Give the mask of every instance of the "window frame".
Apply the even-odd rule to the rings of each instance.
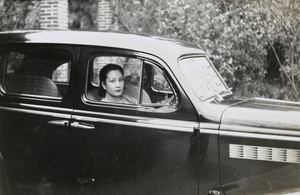
[[[175,102],[174,104],[166,105],[160,105],[163,107],[167,106],[172,107],[177,107],[179,103],[179,95],[178,97],[179,92],[176,90],[175,89],[176,84],[171,80],[171,76],[165,73],[169,73],[168,72],[163,66],[156,62],[152,60],[149,60],[145,59],[144,61],[144,65],[143,69],[145,66],[145,62],[149,64],[149,66],[151,66],[157,68],[168,83],[170,87],[172,93],[174,97]],[[160,106],[152,102],[152,106],[151,104],[149,105],[146,104],[146,106],[154,107],[158,107]],[[143,71],[143,75],[144,77],[144,73]],[[142,105],[144,105],[143,103]],[[152,86],[151,87],[152,89]]]
[[[217,94],[216,92],[216,95],[214,95],[204,98],[202,98],[198,97],[197,93],[195,92],[190,83],[187,79],[185,74],[184,73],[182,69],[182,65],[181,62],[185,60],[194,59],[199,59],[201,58],[206,59],[207,63],[211,69],[215,74],[216,77],[220,79],[219,80],[222,84],[223,86],[226,90],[227,91],[226,94],[222,94],[221,96],[226,96],[224,95],[232,94],[231,90],[229,88],[222,78],[221,76],[207,56],[203,55],[187,55],[189,56],[184,56],[178,59],[178,65],[181,72],[183,76],[184,80],[186,80],[189,86],[195,95],[196,95],[197,99],[201,101],[202,102],[210,101],[210,100],[214,99]]]
[[[120,107],[137,108],[146,108],[148,112],[153,109],[158,110],[156,109],[163,110],[170,110],[162,108],[171,108],[173,109],[179,106],[179,92],[177,89],[176,83],[172,82],[172,78],[162,64],[150,58],[152,56],[148,54],[144,54],[138,55],[134,52],[135,55],[130,54],[127,50],[126,52],[101,52],[93,53],[89,58],[88,56],[84,88],[83,93],[83,101],[89,104],[96,105],[111,105]],[[144,76],[145,63],[147,63],[153,67],[156,67],[162,74],[170,86],[172,92],[176,101],[173,104],[159,105],[155,103],[148,103],[150,104],[143,103],[141,98],[142,94],[142,87],[139,87],[138,104],[126,104],[110,102],[103,102],[99,100],[93,100],[88,97],[88,92],[92,87],[96,87],[92,81],[93,67],[92,69],[93,64],[93,60],[97,57],[103,56],[111,56],[122,57],[133,58],[138,59],[142,61],[141,74],[141,78],[138,85],[143,86],[144,84]]]
[[[26,100],[42,101],[61,102],[65,100],[69,94],[71,89],[72,76],[74,67],[73,62],[74,64],[73,58],[74,54],[70,51],[73,51],[72,46],[67,46],[59,44],[55,45],[52,45],[40,43],[16,43],[18,44],[1,45],[0,52],[0,75],[1,81],[0,94],[5,97],[19,98]],[[59,96],[44,95],[28,93],[21,93],[8,91],[6,88],[6,82],[9,56],[11,52],[27,53],[31,53],[36,51],[40,51],[44,53],[48,51],[54,53],[62,53],[66,58],[66,62],[62,63],[68,63],[68,71],[69,77],[67,82],[63,84],[69,86],[65,95]],[[52,73],[48,79],[52,80],[54,84],[58,87],[56,82],[52,79],[53,74],[56,69],[62,65],[62,64],[53,69]],[[31,51],[27,52],[28,47]],[[74,48],[75,49],[76,45]],[[21,74],[24,75],[26,74]],[[60,93],[59,89],[58,90]]]

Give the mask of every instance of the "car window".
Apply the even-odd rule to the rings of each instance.
[[[143,88],[147,93],[148,94],[151,101],[143,101],[143,105],[164,106],[168,105],[172,105],[176,103],[176,96],[175,92],[172,87],[163,70],[159,68],[156,64],[146,61],[145,62],[143,78]]]
[[[127,84],[131,83],[137,85],[138,85],[141,74],[142,62],[143,64],[142,60],[134,58],[119,56],[97,56],[92,59],[92,70],[93,74],[92,81],[93,85],[98,86],[99,86],[99,73],[100,71],[105,65],[110,64],[114,64],[118,65],[123,68],[124,72],[124,76],[126,79]]]
[[[63,97],[67,94],[70,78],[70,73],[71,61],[66,52],[60,51],[48,51],[29,49],[31,50],[17,51],[10,51],[6,52],[5,57],[4,67],[3,84],[3,88],[6,93],[21,95],[31,95],[42,97]]]
[[[206,57],[192,57],[190,58],[185,58],[179,61],[179,65],[183,74],[190,85],[194,92],[201,101],[204,101],[209,98],[216,96],[217,94],[221,94],[225,92],[230,92],[225,84],[221,79],[217,72],[209,62]]]
[[[132,104],[138,104],[139,95],[140,87],[140,83],[142,72],[142,67],[143,61],[139,59],[129,57],[119,56],[94,56],[90,61],[90,75],[88,81],[87,87],[88,87],[87,91],[87,95],[88,99],[100,101],[104,101],[105,97],[105,93],[99,93],[99,87],[101,87],[100,82],[100,72],[105,66],[116,65],[122,69],[123,73],[123,86],[122,91],[123,89],[122,97],[129,98]],[[122,102],[112,102],[115,103],[123,103]]]
[[[131,57],[119,56],[95,56],[90,60],[89,69],[89,73],[87,87],[87,93],[86,97],[90,100],[98,101],[106,103],[115,103],[128,104],[150,106],[161,106],[174,104],[175,96],[172,88],[165,76],[162,70],[160,69],[154,64],[141,59]],[[109,93],[109,96],[111,92],[105,89],[105,93],[101,93],[101,84],[102,86],[104,81],[100,82],[101,79],[100,72],[105,66],[111,66],[111,64],[120,66],[123,71],[124,86],[121,100],[117,98],[108,100],[106,97],[106,93]],[[104,83],[105,87],[109,87],[105,81]],[[126,100],[122,99],[124,96]]]

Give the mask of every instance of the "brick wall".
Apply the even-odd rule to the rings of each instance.
[[[30,6],[28,15],[25,19],[26,24],[25,29],[35,29],[39,28],[46,29],[68,29],[68,0],[35,0]],[[117,19],[114,15],[112,8],[118,1],[112,0],[98,0],[98,19],[97,17],[98,30],[118,30],[118,23]],[[5,0],[0,0],[0,11],[3,6]]]
[[[117,23],[116,19],[112,10],[112,0],[98,0],[98,30],[106,30],[117,29]]]
[[[68,0],[41,0],[40,5],[40,27],[46,29],[68,29]]]

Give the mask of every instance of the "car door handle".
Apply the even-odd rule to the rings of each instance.
[[[90,124],[85,123],[73,122],[71,123],[71,127],[85,129],[95,129],[95,126]]]
[[[69,125],[69,121],[67,120],[51,120],[53,121],[48,121],[49,124],[53,125],[64,126],[68,126]]]

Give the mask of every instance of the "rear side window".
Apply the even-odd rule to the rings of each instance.
[[[69,85],[70,77],[70,73],[71,61],[69,56],[67,52],[62,51],[58,50],[57,51],[36,49],[38,50],[31,49],[27,51],[25,50],[12,50],[5,53],[4,58],[4,66],[2,87],[5,92],[10,94],[27,95],[31,96],[52,97],[58,98],[59,97],[63,97],[67,94]]]

